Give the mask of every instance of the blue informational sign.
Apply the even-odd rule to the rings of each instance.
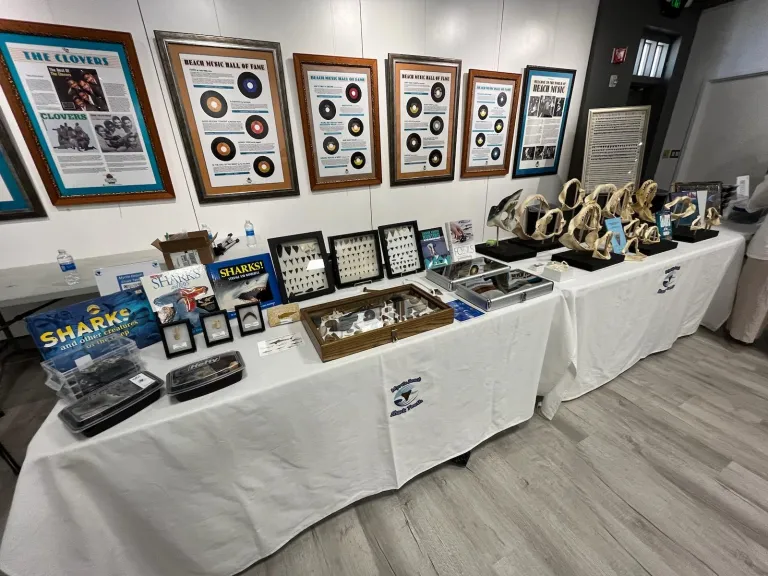
[[[627,242],[626,237],[620,217],[613,218],[609,218],[605,220],[605,225],[607,230],[614,233],[611,239],[612,245],[613,253],[617,254],[621,254]]]

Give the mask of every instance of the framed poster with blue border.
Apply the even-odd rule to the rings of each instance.
[[[4,119],[0,116],[0,221],[28,218],[45,217],[46,213],[39,199],[19,154],[12,140]]]
[[[0,19],[0,82],[52,202],[59,206],[109,202],[139,201],[174,198],[174,194],[152,114],[132,38],[129,33]]]
[[[520,108],[515,159],[513,166],[513,178],[519,178],[557,174],[572,93],[576,70],[543,67],[539,66],[527,66],[524,73],[523,97]]]

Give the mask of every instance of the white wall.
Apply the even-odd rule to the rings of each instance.
[[[153,239],[168,231],[193,230],[202,222],[219,232],[240,234],[245,217],[252,219],[259,239],[319,229],[327,236],[366,229],[391,222],[417,219],[421,227],[439,226],[448,220],[470,217],[481,232],[489,206],[520,187],[528,194],[542,193],[554,200],[567,174],[599,0],[303,0],[23,0],[0,0],[0,14],[6,18],[121,30],[133,35],[176,196],[176,201],[116,204],[104,207],[60,208],[51,207],[28,153],[22,152],[49,216],[47,220],[0,224],[0,235],[6,248],[16,237],[27,242],[13,242],[14,250],[0,250],[0,269],[52,261],[57,248],[66,248],[77,258],[145,249]],[[295,153],[301,193],[298,197],[200,206],[196,194],[154,44],[154,29],[279,41],[282,48]],[[464,95],[467,69],[476,68],[520,73],[529,64],[578,69],[559,175],[510,181],[511,177],[459,179]],[[293,52],[374,58],[378,60],[383,184],[379,186],[324,192],[310,192],[293,68]],[[457,58],[463,60],[463,70],[455,181],[440,184],[390,187],[386,103],[385,60],[388,52]],[[3,96],[0,105],[18,140],[20,134]]]
[[[665,141],[664,149],[682,149],[691,128],[696,105],[707,83],[711,80],[764,72],[768,72],[768,36],[765,32],[768,27],[768,3],[764,0],[737,0],[737,1],[704,11],[701,16],[692,48]],[[654,178],[662,188],[667,188],[675,178],[679,160],[661,158]],[[764,102],[754,113],[765,115],[765,106]],[[686,178],[698,179],[694,174],[686,174]],[[728,155],[728,148],[723,148],[723,154]]]

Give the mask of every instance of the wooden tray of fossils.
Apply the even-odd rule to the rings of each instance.
[[[371,291],[357,296],[316,305],[301,310],[301,320],[322,361],[327,362],[444,326],[451,324],[454,319],[453,309],[439,299],[411,284],[386,289]]]

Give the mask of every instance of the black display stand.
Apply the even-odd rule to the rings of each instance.
[[[542,252],[562,248],[563,246],[559,241],[559,237],[555,237],[544,240],[522,239],[519,238],[512,241],[521,246],[528,248],[537,252]]]
[[[494,245],[482,244],[475,245],[476,253],[505,262],[511,262],[536,257],[536,251],[530,248],[521,245],[511,239],[500,240],[499,243]]]
[[[720,231],[714,230],[709,230],[703,229],[691,230],[691,228],[686,226],[677,226],[673,232],[673,239],[675,240],[692,243],[710,239],[718,236]]]
[[[669,240],[662,239],[658,243],[646,244],[639,244],[639,252],[647,256],[651,256],[675,249],[676,249],[679,243]]]
[[[569,251],[558,253],[556,257],[557,261],[561,261],[565,262],[570,266],[589,271],[595,271],[623,262],[625,258],[624,255],[619,255],[611,253],[611,260],[606,260],[598,259],[592,257],[592,252],[569,250]]]

